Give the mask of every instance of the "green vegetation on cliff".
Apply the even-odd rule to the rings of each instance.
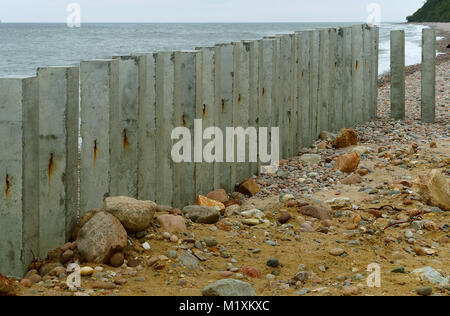
[[[423,7],[421,8],[411,16],[407,17],[407,22],[450,22],[450,0],[427,0]]]

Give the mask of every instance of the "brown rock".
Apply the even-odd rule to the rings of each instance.
[[[104,282],[98,281],[94,283],[93,282],[92,288],[97,289],[105,289],[109,290],[117,288],[115,287],[117,286],[113,283],[109,282]]]
[[[58,267],[62,267],[62,266],[58,261],[57,263],[53,262],[54,263],[47,263],[41,266],[39,272],[42,277],[46,276],[46,275],[51,273],[54,269]]]
[[[21,283],[21,285],[27,288],[30,288],[33,284],[33,282],[31,280],[27,279],[22,279],[20,283]]]
[[[356,152],[352,152],[352,153],[342,155],[339,157],[337,159],[333,168],[349,174],[356,170],[358,167],[360,161],[360,157]]]
[[[358,143],[358,135],[356,131],[352,129],[348,128],[343,128],[337,137],[334,143],[334,147],[337,148],[343,148],[351,146],[356,146]]]
[[[369,172],[369,170],[368,169],[360,168],[362,169],[358,169],[356,172],[361,176],[364,176],[368,174]]]
[[[117,218],[110,214],[105,212],[99,212],[91,218],[91,220],[86,223],[79,232],[77,241],[78,249],[83,259],[88,262],[95,263],[108,263],[110,258],[114,253],[122,251],[127,245],[127,233]]]
[[[433,140],[430,144],[430,148],[437,148],[437,143],[434,141]]]
[[[155,213],[157,205],[151,201],[141,201],[133,198],[120,196],[118,197],[109,197],[105,199],[102,210],[116,217],[122,224],[127,231],[131,233],[141,232],[145,230],[149,227]]]
[[[252,278],[260,278],[261,276],[261,272],[259,272],[256,268],[250,267],[243,267],[241,270],[242,274],[243,274]]]
[[[426,203],[430,205],[438,207],[445,211],[450,211],[450,183],[438,169],[433,169],[429,174],[425,175],[420,175],[415,181],[413,185],[414,188]]]
[[[229,197],[224,189],[217,189],[207,194],[206,197],[213,200],[223,203],[229,201]]]
[[[0,274],[0,296],[14,296],[18,294],[18,290],[19,290],[18,286],[11,280]]]
[[[124,257],[122,253],[121,252],[117,252],[119,253],[115,253],[112,257],[111,255],[110,261],[110,265],[113,267],[119,267],[123,265],[124,261]]]
[[[222,203],[215,200],[213,200],[201,195],[199,195],[196,202],[196,205],[204,207],[217,208],[221,211],[221,212],[225,210],[225,205]]]
[[[184,217],[180,216],[170,215],[159,215],[156,220],[157,222],[161,227],[161,229],[167,232],[172,233],[181,233],[186,231],[187,230]]]
[[[74,254],[75,253],[71,250],[69,249],[65,251],[62,255],[62,257],[61,257],[64,263],[69,261],[69,260],[73,258]]]
[[[34,274],[30,276],[29,277],[28,279],[34,284],[41,282],[42,280],[41,276],[37,274]]]
[[[278,222],[280,222],[282,224],[286,223],[291,219],[291,215],[287,212],[283,212],[278,218]]]
[[[341,181],[342,184],[347,185],[352,185],[362,183],[362,179],[360,175],[358,174],[353,174],[342,180]]]
[[[330,211],[324,207],[319,206],[307,205],[309,206],[304,206],[300,208],[301,213],[304,215],[316,218],[320,220],[331,220],[332,218],[330,214]]]
[[[343,290],[343,295],[346,296],[355,296],[360,294],[361,293],[361,289],[359,287],[355,286],[345,286]]]
[[[250,178],[245,180],[239,185],[238,190],[238,192],[248,196],[253,196],[260,192],[260,188],[259,185],[252,179]]]

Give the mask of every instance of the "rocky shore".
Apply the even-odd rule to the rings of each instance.
[[[198,199],[197,204],[181,210],[123,197],[108,198],[102,208],[88,212],[81,220],[74,234],[74,241],[54,250],[45,261],[33,263],[24,279],[12,280],[0,276],[0,295],[62,296],[161,295],[237,295],[348,296],[363,295],[448,296],[450,292],[450,123],[450,60],[438,64],[437,79],[436,124],[420,124],[420,71],[407,75],[407,119],[403,122],[389,120],[389,85],[380,87],[378,119],[351,129],[345,129],[338,134],[324,133],[312,148],[305,149],[297,156],[283,161],[277,174],[260,176],[246,181],[232,194],[219,190]],[[79,273],[81,282],[71,289],[66,281],[75,272]]]

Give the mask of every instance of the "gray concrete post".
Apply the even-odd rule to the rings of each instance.
[[[333,131],[337,131],[341,130],[344,126],[343,100],[344,88],[343,82],[344,62],[343,48],[344,40],[344,28],[339,28],[336,33],[336,37],[334,49],[334,63],[333,67],[334,73],[334,85],[333,89],[334,97],[333,99],[334,103],[334,119],[332,124]]]
[[[127,196],[137,198],[138,192],[138,130],[139,108],[139,73],[138,58],[135,56],[121,56],[112,58],[118,60],[119,66],[119,129],[122,136],[122,144],[120,154],[120,176],[118,182],[118,195]]]
[[[421,106],[421,120],[425,123],[435,123],[435,105],[436,83],[436,31],[431,28],[428,29],[423,29],[422,42],[422,82],[421,86],[422,88],[421,93],[422,97]]]
[[[278,78],[276,65],[278,56],[279,40],[275,38],[265,38],[259,42],[259,84],[260,88],[259,93],[259,127],[266,127],[270,130],[271,127],[276,125],[278,121],[277,116],[273,116],[273,110],[277,101],[277,95],[276,90],[278,86],[275,82],[276,82]],[[271,148],[270,134],[269,132],[267,148]],[[258,168],[260,169],[261,164],[259,160]]]
[[[234,70],[233,119],[233,127],[241,127],[245,130],[249,127],[250,115],[249,108],[250,94],[250,47],[248,43],[238,42],[233,44],[234,46]],[[232,178],[233,183],[240,183],[250,176],[249,150],[250,142],[250,134],[245,139],[245,156],[243,162],[238,160],[238,142],[236,136],[235,139],[234,154],[235,160]],[[255,145],[254,140],[251,145]]]
[[[196,98],[197,94],[197,67],[200,63],[200,52],[196,51],[181,51],[175,52],[174,59],[175,67],[174,78],[174,126],[179,127],[183,126],[190,130],[191,138],[191,144],[194,144],[194,121],[197,113],[197,102]],[[174,195],[173,203],[175,207],[181,208],[188,205],[192,205],[196,201],[195,164],[192,160],[194,156],[192,152],[191,157],[191,162],[174,163],[174,187],[173,191]]]
[[[259,108],[259,41],[246,41],[245,44],[250,50],[250,66],[249,87],[250,91],[249,96],[249,126],[258,129],[259,123],[258,106]],[[258,166],[258,162],[250,162],[250,175],[248,176],[259,174]]]
[[[62,245],[69,240],[77,222],[78,210],[78,146],[79,116],[79,67],[46,67],[37,69],[39,92],[39,119],[41,123],[39,127],[39,162],[40,198],[39,202],[40,218],[40,257],[45,257],[48,252]]]
[[[142,53],[136,54],[138,63],[139,83],[139,95],[138,99],[139,107],[137,140],[138,154],[138,199],[156,201],[156,188],[158,184],[156,174],[156,82],[156,53]]]
[[[319,135],[323,131],[328,131],[329,117],[330,83],[330,29],[320,29],[319,56],[319,73],[318,96],[318,112],[317,135]]]
[[[373,78],[372,61],[373,49],[371,32],[371,28],[367,25],[363,25],[364,49],[364,99],[363,118],[364,122],[370,121],[372,118],[372,113],[373,109],[372,105],[373,99],[372,92],[373,94],[373,84],[372,82]]]
[[[279,80],[280,93],[279,112],[280,142],[281,149],[280,154],[280,158],[287,158],[295,155],[297,148],[297,110],[295,100],[295,92],[293,89],[293,83],[295,82],[293,64],[296,57],[292,50],[293,45],[295,48],[295,37],[290,34],[286,35],[281,35],[280,39]]]
[[[328,95],[328,115],[327,131],[334,131],[336,122],[335,111],[336,113],[335,106],[335,102],[334,98],[335,90],[335,75],[337,66],[336,61],[336,29],[332,28],[328,30],[329,46],[328,45],[329,54],[329,58],[328,63],[329,67],[328,74],[329,72]]]
[[[81,134],[82,140],[80,170],[80,214],[102,206],[104,197],[118,195],[118,189],[120,153],[122,146],[122,138],[119,127],[119,60],[93,60],[91,61],[82,61],[80,65],[81,115]]]
[[[297,96],[299,119],[297,137],[301,138],[301,146],[304,147],[312,145],[311,124],[312,119],[311,102],[311,60],[313,33],[312,31],[303,31],[297,33],[297,43],[296,41],[297,48],[298,62],[297,69],[298,67],[297,76]],[[297,150],[301,150],[300,146]]]
[[[405,32],[402,30],[391,31],[391,39],[390,37],[391,46],[391,117],[397,120],[401,120],[405,119]]]
[[[353,72],[352,44],[352,27],[344,27],[343,30],[343,74],[342,76],[343,80],[343,84],[342,88],[343,94],[342,100],[343,106],[343,127],[349,127],[353,126],[353,108],[352,104],[353,88],[352,80]]]
[[[215,47],[205,47],[197,49],[201,51],[197,74],[197,102],[196,119],[202,119],[203,132],[206,128],[215,126],[215,122],[216,110],[219,110],[215,97],[215,78],[216,74],[215,63]],[[195,171],[196,190],[198,194],[204,195],[215,189],[214,188],[214,166],[217,162],[208,162],[203,159],[203,163],[197,163]],[[203,148],[214,139],[202,140],[202,148]]]
[[[156,54],[156,147],[156,174],[159,184],[156,189],[156,203],[166,205],[173,205],[174,199],[174,174],[173,161],[171,157],[171,152],[174,141],[171,140],[171,133],[175,126],[174,117],[174,89],[175,71],[174,59],[175,57],[173,52],[160,52]]]
[[[233,106],[234,57],[234,46],[231,44],[221,44],[216,46],[216,81],[215,85],[216,91],[216,110],[215,126],[219,127],[224,134],[227,127],[233,126]],[[232,178],[232,169],[233,163],[229,162],[226,162],[226,140],[223,143],[223,162],[215,164],[215,188],[220,188],[224,189],[228,192],[234,191],[234,185]]]
[[[364,75],[365,71],[364,66],[364,50],[363,29],[363,25],[353,25],[352,28],[352,115],[353,113],[352,122],[352,126],[362,123],[364,121],[364,117],[363,113],[364,109]]]
[[[1,137],[0,142],[0,174],[1,178],[0,185],[0,230],[2,238],[0,238],[0,273],[10,276],[23,277],[29,263],[35,258],[39,258],[39,122],[38,99],[38,80],[34,77],[15,77],[13,78],[0,78],[0,133]]]
[[[311,112],[311,142],[313,142],[319,137],[318,130],[318,112],[319,78],[319,71],[320,49],[320,30],[316,29],[312,31],[311,59],[311,77],[310,81],[311,95],[311,102],[310,106]]]
[[[373,25],[372,30],[372,43],[373,47],[372,60],[372,78],[373,76],[372,83],[372,105],[371,118],[373,119],[377,117],[378,94],[378,65],[379,43],[379,27]]]

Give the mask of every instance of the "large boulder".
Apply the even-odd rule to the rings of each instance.
[[[202,295],[205,296],[254,296],[257,294],[253,288],[249,283],[233,279],[223,279],[206,286],[202,291]]]
[[[141,201],[128,197],[118,196],[120,197],[110,197],[105,199],[102,210],[111,214],[118,219],[129,233],[141,232],[147,229],[150,225],[153,219],[157,205],[151,201]]]
[[[426,203],[430,205],[438,207],[445,211],[450,211],[450,183],[440,171],[436,169],[434,169],[426,175],[420,175],[415,181],[413,185],[414,188]]]
[[[100,209],[93,209],[83,214],[78,222],[77,226],[75,228],[72,233],[72,240],[77,240],[79,231],[80,231],[83,226],[96,214],[102,210]]]
[[[121,252],[127,245],[127,232],[117,218],[106,212],[99,212],[92,217],[81,229],[78,234],[77,245],[79,251],[82,257],[85,261],[99,264],[104,263],[108,263],[111,256],[117,252]]]
[[[229,197],[225,190],[223,189],[217,189],[207,194],[206,197],[213,200],[223,203],[225,203],[229,201]]]
[[[183,215],[193,221],[193,222],[205,224],[213,224],[217,222],[219,220],[220,216],[220,211],[215,208],[208,207],[204,207],[195,205],[193,206],[186,206],[182,211]]]
[[[201,195],[199,195],[196,202],[197,205],[200,206],[215,208],[219,209],[220,211],[224,211],[225,209],[225,205],[222,203],[212,199],[206,197]]]
[[[343,148],[351,146],[356,146],[358,143],[358,135],[356,131],[352,129],[348,128],[343,128],[340,132],[336,139],[334,143],[334,147],[337,148]]]
[[[344,172],[349,174],[355,171],[358,167],[360,162],[360,158],[359,154],[355,152],[352,152],[348,154],[344,154],[337,158],[337,159],[334,165],[334,169]]]
[[[163,231],[166,231],[172,233],[181,233],[186,231],[187,230],[184,217],[172,215],[164,214],[165,215],[161,215],[157,216],[156,220],[157,222],[160,226]]]

